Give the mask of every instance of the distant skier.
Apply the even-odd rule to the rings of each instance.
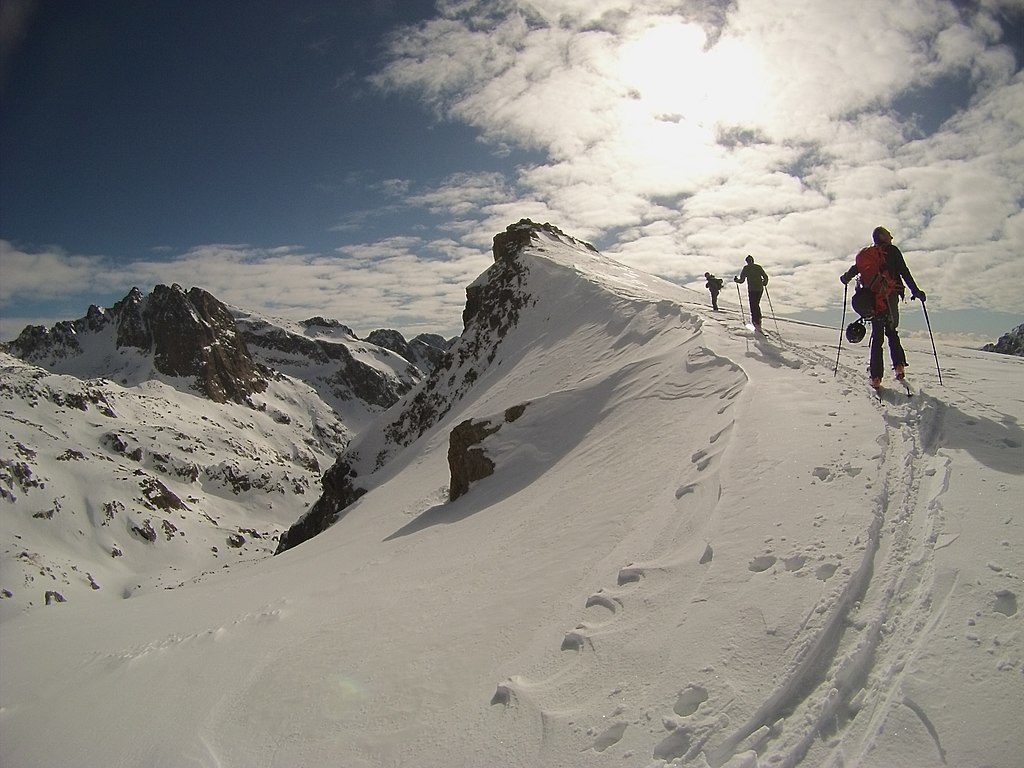
[[[760,301],[769,279],[766,273],[761,266],[756,264],[752,255],[747,255],[746,263],[739,276],[733,279],[738,284],[747,283],[750,310],[753,325],[756,331],[761,332],[762,316],[760,305]]]
[[[721,279],[706,271],[704,275],[707,280],[706,286],[710,293],[713,310],[718,312],[718,296],[724,285],[724,281]]]
[[[904,283],[911,289],[911,298],[925,302],[926,294],[917,285],[911,274],[901,251],[892,242],[892,236],[885,227],[878,226],[872,233],[873,245],[865,248],[858,253],[856,263],[839,278],[845,286],[857,275],[861,275],[861,283],[866,284],[874,293],[873,314],[870,319],[872,331],[870,342],[869,374],[871,385],[877,389],[881,384],[883,370],[883,337],[888,339],[890,355],[896,379],[901,380],[905,377],[907,359],[898,334],[899,312],[899,301],[905,297]]]

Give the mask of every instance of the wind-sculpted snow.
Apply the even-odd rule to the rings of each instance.
[[[4,622],[0,651],[0,762],[13,765],[127,766],[138,764],[245,766],[353,766],[639,768],[889,768],[893,766],[1018,766],[1022,752],[1024,657],[1019,606],[1024,568],[1020,499],[1024,493],[1019,359],[941,346],[944,387],[930,372],[930,342],[905,338],[917,395],[875,394],[865,385],[864,348],[847,349],[835,374],[837,330],[786,321],[764,339],[746,329],[736,304],[711,313],[705,297],[631,270],[551,228],[520,223],[508,231],[509,263],[495,265],[471,287],[466,330],[445,364],[382,417],[380,435],[360,439],[324,479],[338,503],[335,522],[292,549],[226,576],[92,610],[73,599]],[[488,470],[466,474],[463,494],[450,501],[448,452],[452,430],[464,423],[489,425],[466,439]],[[122,429],[119,442],[129,455],[137,446]],[[162,474],[156,479],[191,505]],[[154,519],[156,546],[166,534]]]

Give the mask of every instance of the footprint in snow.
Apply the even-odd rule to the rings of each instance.
[[[807,557],[803,555],[796,555],[783,560],[786,570],[791,572],[798,571],[803,568],[807,561]]]
[[[819,566],[815,571],[815,575],[818,580],[825,581],[832,577],[838,569],[838,564],[834,563],[826,563]]]
[[[618,608],[622,606],[621,601],[617,598],[612,597],[606,594],[602,590],[588,597],[585,606],[587,608],[597,606],[604,607],[612,613],[616,613]]]
[[[817,467],[812,471],[812,475],[816,478],[823,481],[829,481],[837,479],[840,475],[844,474],[850,477],[855,477],[862,472],[862,467],[854,467],[847,463],[843,465],[831,468],[827,467]]]
[[[674,713],[681,717],[687,717],[695,713],[701,704],[709,699],[708,693],[706,689],[697,685],[691,684],[678,694],[677,700],[673,708]]]
[[[645,573],[643,568],[635,566],[626,566],[619,570],[617,582],[619,586],[626,584],[639,582],[644,577]]]
[[[699,561],[699,565],[704,565],[710,563],[713,559],[713,549],[711,545],[707,544],[705,549]]]
[[[993,609],[997,612],[1009,617],[1014,616],[1017,612],[1017,597],[1012,591],[1006,590],[1000,590],[995,593],[996,601]]]
[[[570,650],[580,652],[587,646],[593,648],[593,644],[589,637],[578,631],[572,631],[566,634],[561,645],[560,651]]]
[[[677,500],[682,498],[684,496],[694,492],[698,486],[697,487],[697,483],[692,483],[679,487],[676,491],[675,496]]]
[[[620,721],[615,723],[603,731],[594,741],[593,748],[596,752],[603,752],[621,740],[629,724]]]
[[[762,555],[752,559],[748,566],[748,570],[755,572],[763,572],[773,567],[778,559],[773,555]]]
[[[703,471],[711,464],[711,457],[708,456],[707,451],[702,449],[693,454],[691,458],[691,462],[697,465],[698,471]]]

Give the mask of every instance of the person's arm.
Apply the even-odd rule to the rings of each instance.
[[[743,283],[747,276],[748,267],[745,265],[741,272],[739,277],[734,277],[734,282],[739,283]]]
[[[840,276],[840,280],[844,285],[849,283],[859,272],[859,268],[855,263],[847,272]]]
[[[926,301],[925,293],[918,286],[912,275],[901,251],[894,245],[889,246],[894,250],[898,274],[901,278],[911,290],[911,298]]]

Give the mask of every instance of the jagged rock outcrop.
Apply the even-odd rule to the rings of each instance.
[[[436,334],[419,334],[408,342],[399,331],[387,329],[380,329],[372,332],[365,338],[369,342],[392,351],[404,358],[426,374],[430,373],[443,363],[445,353],[453,343]]]
[[[983,351],[987,351],[1018,356],[1024,356],[1024,323],[1009,332],[1001,336],[995,344],[988,344],[981,348]]]
[[[373,487],[373,474],[388,463],[395,455],[441,421],[477,382],[497,357],[503,339],[518,324],[521,311],[534,301],[527,287],[529,265],[518,254],[542,232],[597,252],[592,246],[570,237],[554,226],[523,219],[495,236],[492,249],[494,264],[466,289],[467,301],[463,315],[464,331],[445,355],[442,362],[421,385],[393,407],[391,417],[382,422],[382,428],[356,442],[324,476],[324,492],[320,500],[282,536],[277,552],[282,552],[323,531],[342,517],[348,506]]]
[[[326,329],[332,331],[338,332],[350,337],[355,338],[355,334],[351,328],[337,320],[331,319],[326,319],[320,316],[307,319],[301,322],[301,325],[309,330],[314,331],[317,329]]]
[[[187,292],[177,285],[157,285],[147,297],[136,288],[107,311],[92,305],[83,319],[61,322],[49,329],[42,326],[30,326],[6,347],[11,354],[48,369],[64,372],[73,359],[83,355],[82,338],[92,337],[90,358],[95,358],[97,349],[104,351],[106,360],[114,360],[119,349],[134,349],[151,358],[153,369],[166,376],[193,378],[195,388],[216,402],[245,402],[249,395],[266,390],[268,371],[253,360],[228,308],[205,290],[194,287]],[[104,362],[91,359],[84,366],[100,367]],[[95,376],[105,375],[102,370],[88,371]]]
[[[495,464],[487,455],[481,444],[488,437],[498,432],[504,424],[516,421],[525,412],[526,404],[506,410],[502,419],[469,419],[460,423],[450,432],[449,441],[448,460],[451,476],[449,490],[449,501],[454,501],[469,491],[470,484],[492,475],[495,469]]]
[[[308,328],[327,328],[339,331],[347,338],[342,339],[303,336],[273,325],[259,318],[245,316],[236,318],[241,335],[253,355],[268,367],[308,381],[329,402],[360,400],[380,410],[390,407],[422,379],[422,373],[405,359],[393,359],[378,367],[356,359],[347,346],[359,342],[348,328],[339,323],[331,325],[319,318],[302,323]],[[301,370],[309,371],[312,366],[320,369],[308,375]]]

